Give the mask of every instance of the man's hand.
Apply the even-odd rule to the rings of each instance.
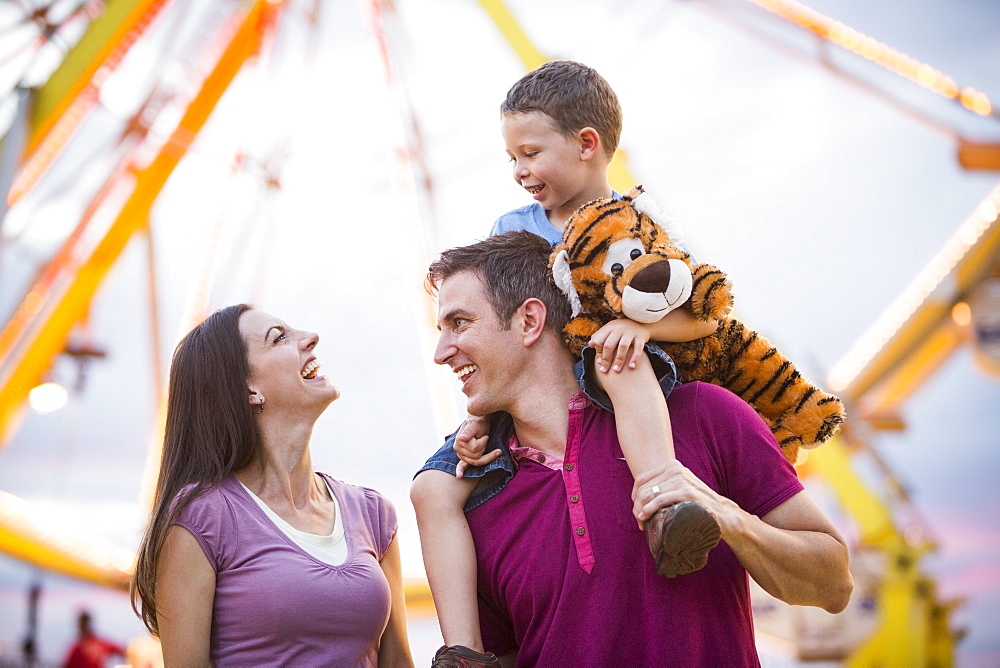
[[[463,478],[465,469],[469,466],[481,466],[493,461],[500,456],[502,452],[498,449],[484,455],[484,451],[488,442],[490,424],[488,419],[470,415],[460,428],[455,439],[454,449],[461,461],[457,465],[456,478]]]
[[[721,537],[753,579],[772,596],[792,605],[808,605],[820,607],[834,614],[843,610],[849,601],[853,583],[849,568],[849,553],[844,539],[833,525],[822,513],[805,491],[801,491],[761,517],[748,514],[733,501],[715,492],[680,463],[674,461],[641,474],[636,480],[633,489],[634,513],[641,524],[661,508],[685,501],[698,501],[715,516],[721,530]]]
[[[617,372],[621,371],[627,362],[629,368],[635,368],[644,351],[644,346],[650,339],[649,331],[647,326],[629,319],[622,318],[614,320],[606,324],[591,337],[589,345],[596,349],[596,363],[600,372],[607,373],[610,368]]]
[[[726,535],[727,524],[731,527],[737,522],[742,511],[733,501],[718,494],[678,461],[672,461],[641,474],[636,478],[632,493],[634,504],[633,512],[641,526],[660,509],[685,501],[698,501],[715,516],[723,532],[723,540]]]

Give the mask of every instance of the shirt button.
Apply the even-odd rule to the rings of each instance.
[[[546,460],[546,458],[544,454],[539,454],[536,460],[540,463],[544,463]]]
[[[584,535],[586,531],[584,527],[578,527],[576,530],[576,534],[579,536],[583,536]]]
[[[578,494],[574,494],[570,496],[570,501],[573,503],[577,503],[579,500],[579,496]]]
[[[575,466],[571,463],[566,463],[564,467],[566,471],[572,471],[574,467]]]

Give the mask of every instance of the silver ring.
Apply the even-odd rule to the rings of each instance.
[[[654,485],[650,488],[654,496],[660,494],[661,490],[658,484]]]

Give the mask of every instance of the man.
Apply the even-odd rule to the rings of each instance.
[[[513,232],[445,252],[430,268],[428,282],[437,292],[440,335],[434,361],[449,365],[462,381],[470,415],[507,414],[495,421],[491,441],[506,443],[516,466],[497,467],[481,480],[466,509],[478,563],[479,612],[485,649],[519,665],[759,665],[754,645],[747,573],[771,594],[789,603],[818,606],[835,613],[846,607],[852,588],[847,549],[841,536],[810,499],[763,422],[749,406],[730,392],[714,385],[691,383],[674,388],[668,400],[677,459],[633,479],[618,444],[613,414],[580,391],[577,378],[580,368],[563,344],[560,331],[570,315],[563,295],[547,280],[548,244],[528,232]],[[658,576],[636,519],[645,520],[659,509],[690,501],[700,501],[718,520],[723,536],[704,569],[671,579]],[[428,521],[427,501],[419,492],[420,476],[446,474],[430,461],[414,484],[413,497],[422,533]],[[637,372],[651,369],[646,360]]]

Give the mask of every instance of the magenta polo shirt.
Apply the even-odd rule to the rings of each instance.
[[[566,451],[562,461],[519,447],[518,472],[498,495],[467,513],[477,550],[481,624],[487,649],[501,655],[518,650],[518,666],[757,666],[747,573],[724,542],[714,548],[704,569],[671,579],[660,576],[632,513],[632,476],[617,441],[614,417],[579,394],[570,401]],[[762,516],[804,489],[765,425],[748,404],[719,386],[695,382],[676,387],[668,400],[677,458],[707,484],[754,515]]]

